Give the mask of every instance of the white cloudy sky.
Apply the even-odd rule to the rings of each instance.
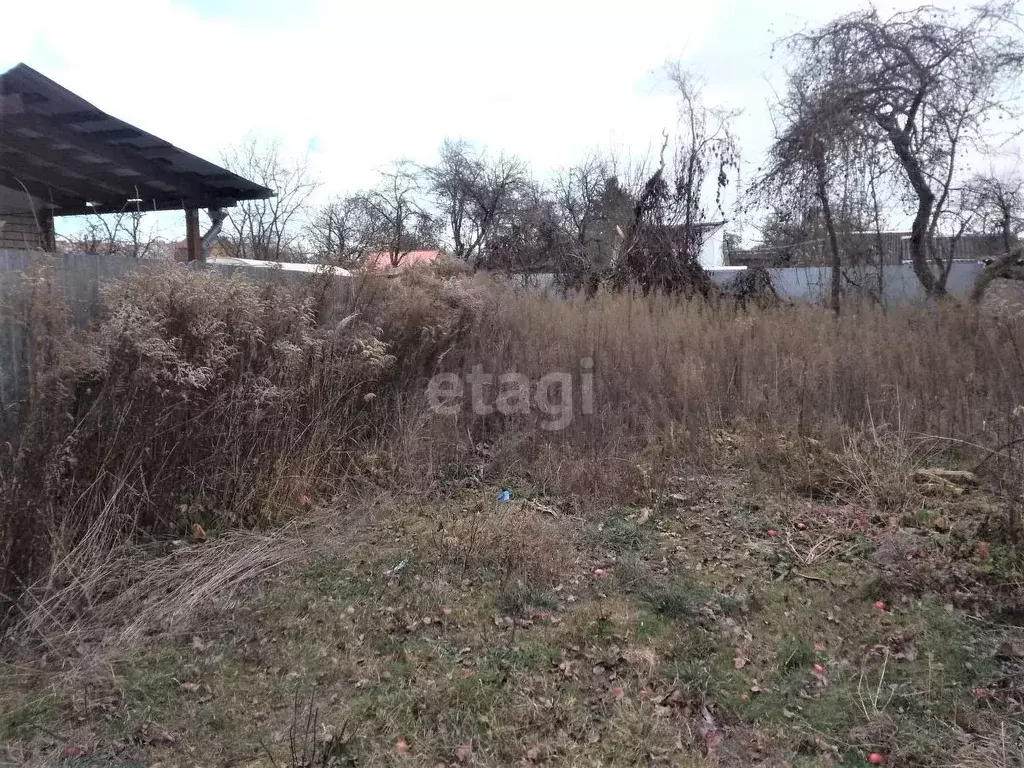
[[[611,146],[642,155],[673,121],[674,103],[655,75],[665,60],[679,58],[705,76],[713,99],[746,110],[738,125],[748,174],[756,168],[771,131],[766,106],[774,71],[769,49],[775,36],[863,5],[855,0],[646,0],[606,3],[596,0],[523,0],[501,3],[460,0],[380,0],[355,3],[344,0],[45,0],[35,3],[0,3],[0,23],[7,31],[0,53],[0,70],[23,60],[104,110],[199,155],[216,160],[223,149],[252,132],[281,139],[292,152],[310,150],[312,162],[325,183],[325,195],[372,184],[376,170],[398,156],[427,161],[444,136],[460,137],[523,156],[541,176],[552,167],[569,164],[590,148]],[[887,0],[880,9],[918,5],[918,0]]]

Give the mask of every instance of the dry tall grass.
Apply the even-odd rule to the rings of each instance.
[[[594,494],[636,482],[638,463],[657,478],[678,471],[680,463],[721,467],[724,429],[762,438],[738,442],[746,461],[771,462],[778,446],[788,450],[802,438],[814,438],[838,454],[873,452],[920,458],[923,443],[946,451],[966,443],[994,447],[1010,432],[1013,408],[1024,401],[1024,326],[1001,323],[954,305],[909,307],[888,313],[867,307],[834,319],[810,305],[748,311],[662,297],[604,294],[589,302],[507,293],[496,297],[449,365],[467,370],[476,362],[493,372],[518,371],[535,381],[550,371],[574,371],[576,416],[565,430],[550,433],[536,428],[545,416],[474,415],[468,408],[456,419],[431,418],[417,435],[419,452],[404,465],[421,467],[449,460],[460,450],[466,464],[477,460],[473,445],[489,444],[496,473],[527,474],[551,488]],[[594,413],[580,414],[580,360],[594,360]]]
[[[266,525],[300,511],[309,500],[368,484],[429,493],[444,492],[452,478],[519,479],[553,492],[619,497],[658,486],[691,465],[711,470],[724,462],[781,466],[797,445],[808,474],[817,451],[831,457],[823,470],[844,475],[832,490],[854,487],[875,476],[869,458],[876,452],[881,466],[923,455],[921,446],[997,446],[1016,429],[1012,410],[1024,401],[1024,328],[987,319],[954,304],[885,312],[867,307],[836,319],[808,305],[749,311],[699,302],[620,294],[565,300],[502,289],[482,281],[412,272],[396,280],[337,281],[319,276],[302,285],[265,285],[173,268],[137,273],[105,290],[103,313],[91,329],[73,330],[44,273],[33,276],[23,290],[33,384],[16,454],[3,465],[2,590],[11,607],[28,588],[34,605],[53,605],[52,596],[106,565],[109,552],[139,536],[186,535],[194,522],[209,530]],[[425,395],[429,376],[440,371],[469,371],[475,364],[494,374],[516,371],[535,383],[555,370],[573,373],[572,420],[560,431],[539,428],[553,417],[543,413],[474,413],[468,404],[454,417],[430,412]],[[593,412],[581,413],[584,359],[593,359]],[[83,606],[94,597],[78,591]]]

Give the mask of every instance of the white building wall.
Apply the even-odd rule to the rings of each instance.
[[[725,227],[719,227],[709,236],[703,242],[699,256],[699,261],[704,268],[709,269],[724,266]]]

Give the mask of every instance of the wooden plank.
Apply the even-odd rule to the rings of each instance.
[[[201,236],[199,224],[199,211],[195,208],[188,208],[185,210],[186,232],[187,258],[189,262],[202,260]]]
[[[144,213],[154,211],[180,211],[192,208],[228,208],[237,205],[237,198],[210,198],[196,199],[184,198],[176,200],[168,197],[154,198],[143,196],[140,201],[129,204],[132,210],[138,209]],[[126,209],[125,205],[115,206],[102,205],[91,207],[73,203],[61,207],[54,212],[56,216],[117,213]],[[164,193],[168,195],[173,193]]]
[[[53,213],[48,208],[37,212],[37,216],[43,231],[42,234],[42,244],[44,250],[51,253],[56,252],[56,245],[55,226]]]

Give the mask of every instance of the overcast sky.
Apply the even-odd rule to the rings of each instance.
[[[331,0],[47,0],[35,3],[2,3],[0,23],[7,31],[0,53],[0,69],[25,62],[110,113],[208,159],[217,160],[222,150],[251,133],[282,140],[290,152],[308,152],[327,194],[368,186],[387,162],[400,156],[426,162],[444,137],[459,137],[523,156],[539,177],[599,146],[642,155],[674,121],[674,101],[657,74],[666,59],[680,59],[706,78],[710,100],[745,110],[737,126],[747,177],[755,171],[772,130],[766,103],[779,73],[769,55],[773,38],[864,4],[853,0],[640,0],[612,3],[577,0],[522,0],[506,3],[459,0],[383,0],[355,3]],[[919,4],[919,0],[879,2],[882,11]]]

